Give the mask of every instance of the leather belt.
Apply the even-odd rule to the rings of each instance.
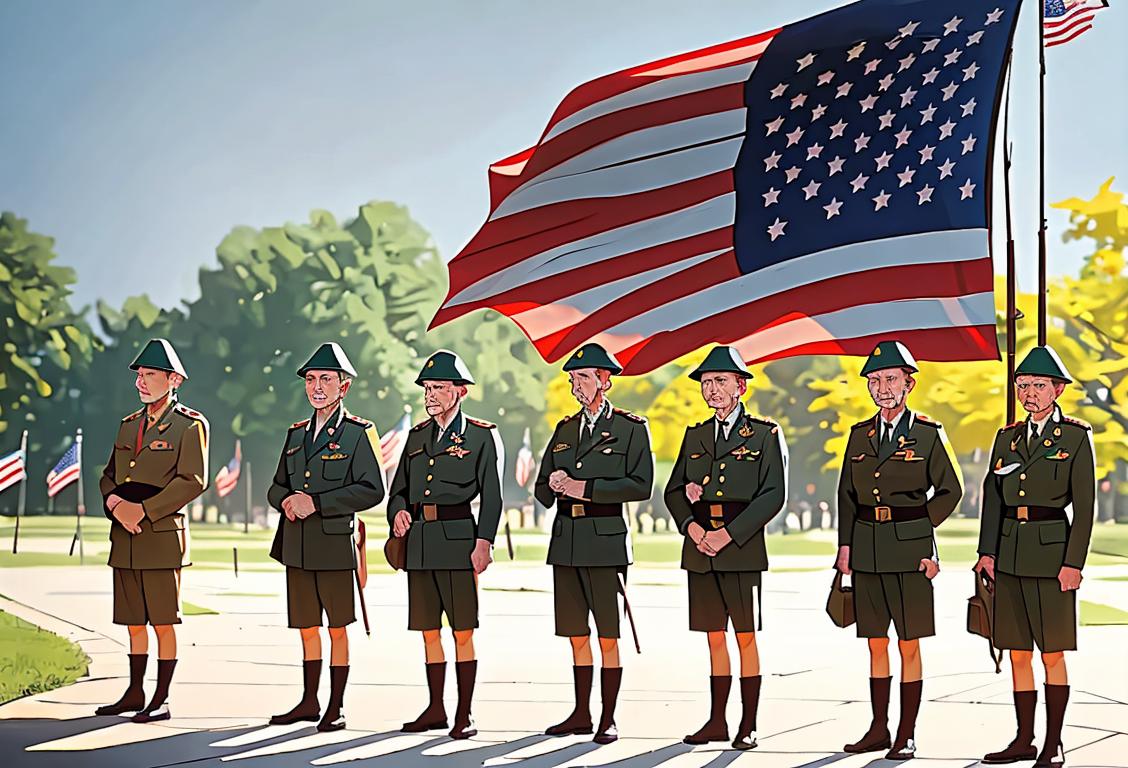
[[[705,529],[719,529],[732,522],[738,514],[747,507],[747,502],[733,502],[709,503],[700,501],[691,505],[691,509],[695,521],[699,523]]]
[[[415,504],[415,514],[427,522],[436,521],[447,521],[465,519],[473,519],[470,503],[447,505],[442,505],[427,503]]]
[[[928,518],[927,508],[923,506],[915,507],[895,507],[881,505],[883,506],[861,506],[858,510],[858,517],[863,520],[880,523],[889,522],[901,522]]]
[[[1007,517],[1018,520],[1021,522],[1032,521],[1057,521],[1055,520],[1067,521],[1068,519],[1063,509],[1038,506],[1020,506],[1018,507],[1008,507],[1006,511]]]
[[[601,504],[589,502],[580,502],[564,499],[558,499],[557,504],[558,513],[574,518],[589,517],[620,517],[623,513],[622,504]]]

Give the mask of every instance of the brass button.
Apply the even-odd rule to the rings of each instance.
[[[1024,497],[1026,495],[1025,491],[1020,489],[1018,492],[1018,494],[1020,497]]]
[[[715,492],[717,497],[722,497],[723,495],[723,491],[719,490]]]
[[[725,481],[725,477],[722,475],[718,477],[718,482],[723,484]]]
[[[430,466],[433,466],[435,463],[435,461],[432,457],[428,462]]]
[[[877,496],[880,494],[880,490],[878,488],[874,488],[873,491],[874,495]]]
[[[875,471],[874,474],[874,478],[878,478],[880,477],[880,473],[879,471]]]
[[[582,461],[577,461],[576,463],[576,467],[577,469],[582,468],[583,464]]]
[[[131,479],[131,477],[130,476],[126,476],[124,480],[125,482],[129,482]]]
[[[433,475],[432,474],[428,474],[426,478],[427,481],[431,481],[433,479]]]
[[[136,462],[135,460],[131,460],[128,465],[132,468],[136,466]]]
[[[1025,473],[1021,473],[1019,476],[1019,479],[1022,480],[1026,480],[1027,478],[1026,474]]]
[[[309,484],[304,482],[303,487],[304,488],[308,489],[309,488]]]
[[[311,477],[311,472],[308,470],[306,470],[304,474],[304,476],[308,478]]]
[[[723,470],[724,468],[725,470],[726,465],[723,461],[721,464],[720,462],[719,469]]]

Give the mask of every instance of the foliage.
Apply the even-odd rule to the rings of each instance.
[[[0,704],[28,695],[51,690],[73,683],[87,672],[89,660],[77,645],[7,613],[0,611],[0,700]]]

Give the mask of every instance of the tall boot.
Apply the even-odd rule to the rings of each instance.
[[[322,665],[321,658],[303,661],[303,696],[297,705],[288,712],[272,716],[268,723],[272,725],[284,725],[304,721],[316,722],[319,718],[320,712],[318,697],[318,691]]]
[[[446,662],[426,663],[426,676],[430,698],[428,706],[414,721],[403,724],[401,732],[420,732],[432,729],[447,728],[448,723],[443,700],[446,666]]]
[[[603,667],[601,671],[601,690],[602,708],[599,726],[593,740],[596,744],[609,744],[618,740],[618,731],[614,719],[614,714],[622,677],[622,667],[609,668]]]
[[[546,729],[545,735],[556,736],[579,734],[589,734],[593,732],[593,727],[590,709],[590,698],[593,685],[593,665],[573,666],[575,706],[573,710],[565,720]]]
[[[687,744],[698,745],[716,741],[728,741],[728,731],[726,719],[726,708],[732,681],[730,676],[710,676],[711,703],[709,720],[696,732],[684,737],[683,742]]]
[[[740,682],[742,698],[742,716],[737,733],[732,745],[734,749],[741,750],[753,749],[757,747],[756,735],[758,704],[760,695],[762,678],[759,674],[754,676],[741,677]]]
[[[143,685],[145,672],[147,664],[147,654],[128,654],[129,661],[130,681],[127,688],[119,700],[115,703],[101,706],[96,709],[96,715],[102,716],[111,715],[118,715],[128,712],[138,712],[144,708],[145,702]]]
[[[152,699],[144,709],[133,716],[132,721],[136,723],[143,723],[166,720],[170,719],[171,715],[167,700],[173,675],[177,663],[175,659],[158,659],[157,685]]]
[[[1069,685],[1059,685],[1045,684],[1046,724],[1047,730],[1043,748],[1034,764],[1035,768],[1059,768],[1065,764],[1064,755],[1064,748],[1061,742],[1061,733],[1070,690]]]
[[[1038,753],[1034,743],[1034,723],[1037,705],[1037,692],[1032,691],[1014,691],[1013,696],[1017,722],[1017,732],[1013,741],[1003,750],[985,755],[981,761],[986,764],[1006,764],[1035,759]]]
[[[914,758],[916,749],[915,738],[915,725],[921,701],[922,691],[922,680],[910,682],[901,682],[900,687],[900,720],[895,740],[890,750],[885,759],[902,761]]]
[[[325,713],[317,726],[317,730],[321,732],[337,731],[346,728],[345,717],[343,711],[343,697],[350,669],[348,665],[330,665],[329,669],[330,675],[330,696]]]
[[[870,684],[872,715],[872,720],[868,731],[858,742],[845,745],[842,750],[849,753],[862,753],[887,749],[892,745],[888,728],[888,710],[891,688],[891,676],[881,678],[870,678]]]
[[[452,739],[466,739],[478,734],[471,713],[471,707],[475,683],[477,664],[476,659],[468,661],[456,662],[455,666],[458,700],[453,726],[449,734]]]

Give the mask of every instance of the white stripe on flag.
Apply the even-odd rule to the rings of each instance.
[[[66,486],[78,479],[80,472],[80,466],[76,464],[69,467],[48,481],[48,496],[53,497]]]

